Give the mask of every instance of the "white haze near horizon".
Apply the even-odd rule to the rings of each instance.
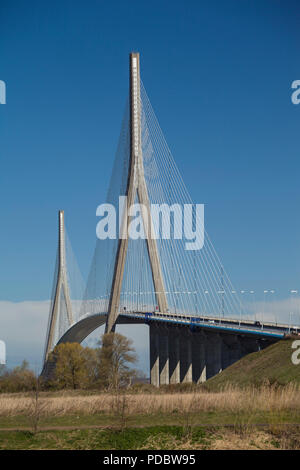
[[[24,358],[29,362],[31,368],[38,372],[40,371],[42,364],[42,360],[49,313],[49,301],[26,301],[20,302],[0,301],[0,340],[4,341],[6,345],[7,366],[10,368],[20,364]],[[247,310],[250,310],[255,313],[247,313],[247,317],[259,320],[270,321],[279,321],[283,323],[294,325],[300,325],[300,297],[295,297],[281,300],[275,300],[272,302],[257,302],[244,304]],[[147,325],[117,325],[117,331],[132,339],[139,359],[137,367],[149,376],[149,334]],[[104,326],[92,333],[82,344],[95,347],[97,342],[104,330]]]
[[[24,359],[28,361],[31,368],[37,372],[41,370],[48,320],[50,301],[24,301],[20,302],[0,301],[0,340],[4,341],[6,345],[6,351],[7,367],[11,368],[21,364]],[[134,346],[138,355],[139,360],[136,366],[138,369],[143,370],[148,376],[149,362],[149,351],[148,327],[145,325],[117,325],[117,331],[133,340]],[[93,332],[82,344],[86,346],[95,347],[101,335],[104,331],[104,325]]]

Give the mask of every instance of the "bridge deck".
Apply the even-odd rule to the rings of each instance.
[[[119,315],[123,317],[141,319],[145,319],[146,322],[153,321],[167,322],[179,325],[190,325],[191,327],[227,331],[236,334],[245,334],[263,336],[267,337],[282,338],[291,332],[297,333],[300,332],[300,328],[294,327],[291,329],[288,325],[278,324],[274,324],[267,322],[262,323],[250,320],[244,321],[240,321],[233,319],[214,317],[198,317],[180,314],[159,313],[127,312]]]
[[[230,334],[245,335],[260,338],[269,338],[280,339],[291,333],[295,333],[299,334],[300,329],[295,327],[291,328],[288,325],[267,323],[261,323],[249,320],[245,321],[239,321],[234,319],[211,317],[197,317],[190,315],[176,314],[156,312],[130,312],[120,312],[117,322],[118,324],[139,323],[149,324],[153,322],[160,322],[181,326],[187,326],[192,329],[196,329],[200,328],[206,330],[226,333]],[[58,343],[71,342],[81,342],[91,333],[97,328],[105,324],[107,316],[107,312],[99,313],[87,315],[71,326],[60,339]]]

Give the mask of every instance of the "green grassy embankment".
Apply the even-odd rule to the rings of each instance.
[[[220,390],[228,384],[232,386],[244,387],[253,386],[259,386],[265,383],[281,385],[286,385],[292,382],[296,384],[300,385],[300,365],[293,364],[291,358],[295,349],[292,349],[292,345],[295,340],[300,340],[300,336],[289,339],[284,339],[258,352],[252,353],[246,356],[206,382],[204,386],[207,390],[214,391]]]

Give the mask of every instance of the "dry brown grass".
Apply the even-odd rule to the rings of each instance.
[[[174,436],[167,433],[161,433],[154,436],[149,436],[143,445],[140,449],[151,449],[160,450],[164,449],[173,450],[256,450],[300,450],[300,437],[298,429],[288,428],[281,429],[275,434],[268,428],[262,429],[258,429],[253,426],[245,432],[240,433],[234,428],[223,428],[211,431],[206,434],[205,438],[200,439],[196,439],[192,436],[184,436],[179,439]]]
[[[245,411],[249,413],[261,411],[273,413],[300,410],[300,391],[293,384],[280,389],[269,387],[241,389],[230,387],[223,391],[216,393],[204,391],[199,391],[195,393],[149,394],[126,394],[127,415],[171,414],[169,413],[190,414],[213,411],[222,411],[231,412],[237,415]],[[41,407],[43,416],[58,416],[78,414],[96,414],[100,413],[111,414],[115,397],[105,393],[97,395],[84,396],[52,395],[41,395]],[[0,416],[9,416],[26,415],[31,412],[32,404],[32,399],[24,394],[1,394],[0,399]]]
[[[210,447],[211,450],[275,450],[280,448],[280,443],[276,446],[269,433],[265,431],[261,431],[253,430],[245,435],[238,435],[235,431],[226,430],[225,432],[219,433],[214,440],[212,440]]]
[[[140,449],[142,450],[149,449],[161,450],[165,449],[172,450],[202,450],[206,449],[213,450],[276,450],[281,448],[280,441],[276,446],[269,433],[263,431],[253,432],[246,436],[239,436],[234,432],[229,430],[225,430],[219,433],[208,441],[205,442],[201,441],[198,442],[190,439],[183,439],[179,440],[167,433],[148,438],[145,443]],[[288,447],[282,447],[286,449]]]

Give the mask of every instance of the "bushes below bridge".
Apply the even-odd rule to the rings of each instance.
[[[29,391],[34,389],[36,381],[36,376],[34,372],[30,370],[26,361],[23,361],[21,365],[22,366],[18,366],[11,370],[7,370],[3,365],[0,370],[0,393],[19,392],[24,392]]]
[[[139,373],[131,367],[137,360],[135,351],[132,345],[132,341],[124,336],[117,333],[104,334],[99,343],[99,347],[94,349],[88,347],[84,347],[77,343],[64,343],[56,346],[49,357],[49,361],[54,365],[51,376],[47,381],[40,378],[29,368],[27,362],[23,361],[22,365],[11,370],[4,369],[0,370],[0,393],[17,392],[24,392],[37,389],[49,390],[78,389],[84,390],[85,389],[115,389],[128,387]]]

